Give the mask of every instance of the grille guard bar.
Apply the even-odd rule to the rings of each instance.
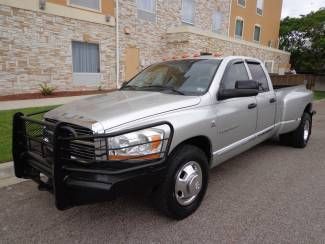
[[[45,120],[32,118],[35,116],[40,118],[46,111],[43,112],[26,115],[19,112],[14,115],[13,120],[13,140],[12,145],[15,173],[17,177],[32,179],[41,184],[40,173],[47,175],[51,181],[56,201],[56,204],[59,209],[65,209],[69,206],[73,205],[67,197],[68,192],[66,188],[65,181],[70,174],[79,173],[96,174],[109,176],[113,177],[143,170],[152,170],[163,165],[167,158],[174,132],[172,125],[165,121],[111,133],[99,134],[76,136],[66,135],[67,131],[66,128],[72,125],[64,122],[51,123]],[[68,153],[67,149],[70,143],[78,140],[83,141],[87,140],[106,139],[128,133],[153,127],[161,126],[162,125],[169,125],[170,131],[168,138],[162,138],[163,144],[159,153],[162,157],[158,159],[142,160],[142,159],[135,163],[128,160],[97,160],[95,155],[94,160],[82,160],[71,158]],[[45,141],[42,135],[44,128],[51,128],[53,135],[51,142]],[[39,155],[31,150],[35,145],[31,146],[31,144],[36,144],[40,154]],[[44,151],[51,154],[44,157]],[[106,150],[110,150],[105,143]],[[110,151],[106,151],[107,156]],[[118,148],[113,149],[118,151]]]

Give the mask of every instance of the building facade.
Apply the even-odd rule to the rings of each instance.
[[[215,0],[211,1],[201,0],[131,0],[118,1],[110,0],[0,0],[0,96],[14,94],[39,92],[39,84],[47,83],[58,91],[114,89],[125,80],[129,79],[141,69],[153,63],[175,56],[179,56],[196,53],[202,51],[217,52],[223,55],[244,55],[256,57],[265,61],[270,72],[276,73],[289,67],[290,54],[277,49],[277,42],[279,25],[267,24],[267,20],[271,14],[279,24],[280,16],[275,17],[268,11],[269,5],[263,4],[262,15],[254,8],[260,0]],[[277,12],[281,13],[281,0],[268,1],[264,2],[278,2],[274,6],[278,6]],[[254,21],[247,12],[251,7],[254,11]],[[258,24],[261,28],[258,36],[256,31],[251,29]],[[240,24],[238,18],[243,19],[242,32],[240,32]],[[244,10],[242,6],[238,6],[238,2],[247,4]],[[235,35],[241,33],[241,37]]]

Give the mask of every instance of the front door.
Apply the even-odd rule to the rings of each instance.
[[[250,141],[250,137],[256,132],[257,114],[257,103],[255,95],[254,97],[245,97],[233,98],[219,101],[216,107],[216,125],[217,131],[214,142],[216,142],[214,154],[220,156],[233,150]],[[227,68],[221,82],[219,89],[235,89],[235,83],[239,80],[250,80],[243,60],[237,60],[230,64]]]
[[[127,81],[134,77],[140,70],[139,53],[139,49],[134,47],[128,47],[127,49],[126,47],[125,62],[125,81]]]

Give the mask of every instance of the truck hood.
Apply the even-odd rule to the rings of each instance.
[[[73,102],[59,107],[46,113],[44,118],[75,124],[97,130],[106,130],[133,121],[158,114],[196,105],[200,103],[200,98],[195,96],[186,96],[145,91],[115,91],[113,92],[91,97]],[[102,124],[109,125],[109,128],[104,128]]]

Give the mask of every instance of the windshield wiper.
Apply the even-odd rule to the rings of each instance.
[[[143,89],[152,88],[156,88],[162,90],[166,90],[171,91],[180,95],[184,95],[186,94],[174,88],[169,86],[154,85],[150,85],[148,86],[138,87],[141,88],[145,88]]]

